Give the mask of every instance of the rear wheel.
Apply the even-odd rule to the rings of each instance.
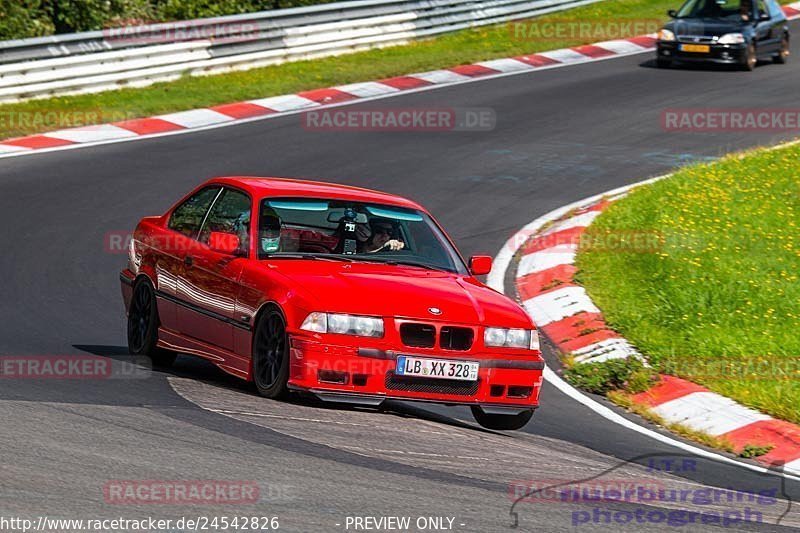
[[[143,355],[150,358],[154,366],[167,367],[174,363],[177,353],[157,347],[158,337],[158,328],[160,324],[154,290],[151,284],[145,280],[141,280],[135,284],[128,314],[127,332],[129,353],[133,355]]]
[[[473,416],[482,427],[493,430],[518,430],[525,426],[531,419],[533,415],[533,409],[514,415],[487,414],[479,406],[471,406]]]
[[[266,311],[258,321],[255,331],[253,347],[253,379],[259,394],[265,397],[275,399],[286,396],[288,392],[289,359],[288,352],[288,339],[285,322],[281,313],[277,309],[273,308]]]
[[[789,40],[788,36],[784,36],[781,42],[780,49],[778,55],[774,56],[773,61],[778,64],[787,64],[790,53]]]
[[[743,63],[741,64],[741,68],[746,71],[752,71],[755,69],[757,62],[757,56],[756,49],[754,44],[750,43],[747,47]]]

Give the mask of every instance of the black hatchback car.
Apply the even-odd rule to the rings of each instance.
[[[675,61],[697,61],[736,65],[745,70],[754,70],[758,59],[771,59],[777,63],[785,63],[789,55],[789,31],[786,16],[776,0],[687,0],[678,11],[671,10],[668,14],[673,19],[658,33],[656,64],[660,67],[668,67]]]

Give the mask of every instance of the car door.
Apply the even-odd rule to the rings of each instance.
[[[777,20],[772,16],[765,0],[757,0],[756,5],[756,25],[755,29],[756,45],[759,56],[769,55],[777,52],[780,42],[780,33],[775,24],[780,24],[780,20]]]
[[[771,16],[772,24],[772,30],[776,40],[776,50],[780,50],[782,38],[788,31],[787,18],[781,7],[776,0],[766,0],[766,6]]]
[[[183,272],[185,256],[189,250],[195,247],[202,223],[213,203],[221,191],[221,186],[210,186],[197,191],[173,209],[168,218],[166,226],[157,234],[151,236],[152,242],[148,244],[156,251],[157,257],[155,266],[157,282],[157,300],[161,327],[173,331],[179,331],[177,319],[178,281]]]
[[[226,186],[219,195],[204,220],[197,239],[198,246],[188,251],[184,259],[182,274],[178,281],[178,297],[185,303],[177,308],[178,324],[182,334],[227,351],[233,351],[233,327],[247,327],[235,314],[235,305],[239,289],[239,279],[249,250],[251,199],[246,193]],[[240,248],[233,254],[220,252],[208,247],[211,232],[234,234],[239,238]]]

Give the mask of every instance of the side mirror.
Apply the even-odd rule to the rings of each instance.
[[[217,232],[211,232],[209,236],[209,240],[208,244],[211,249],[216,252],[229,255],[234,255],[236,251],[240,248],[240,240],[237,235],[231,233]]]
[[[762,21],[767,21],[771,19],[769,13],[763,12],[759,12],[759,20]]]
[[[672,9],[668,11],[667,14],[670,18],[677,18],[677,11],[673,9]]]
[[[492,268],[492,256],[472,256],[469,261],[469,267],[472,274],[477,276],[489,274]]]

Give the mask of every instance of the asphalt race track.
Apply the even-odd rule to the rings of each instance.
[[[493,108],[497,126],[492,132],[315,132],[302,128],[299,115],[168,137],[0,160],[0,269],[3,299],[0,303],[0,355],[95,354],[118,358],[127,354],[118,273],[126,261],[125,253],[108,253],[107,234],[130,231],[141,216],[160,213],[198,182],[216,175],[298,176],[376,188],[407,196],[427,206],[451,233],[464,254],[496,254],[508,237],[531,220],[565,204],[662,173],[684,163],[712,159],[727,152],[788,139],[792,133],[673,133],[661,128],[661,111],[671,108],[790,108],[797,105],[800,63],[761,66],[751,73],[712,69],[653,69],[650,53],[479,82],[359,104],[358,108]],[[541,408],[524,432],[505,434],[480,430],[466,410],[394,403],[382,412],[324,405],[305,399],[281,404],[258,398],[250,387],[222,374],[202,360],[181,356],[173,370],[138,379],[79,381],[1,380],[0,385],[0,511],[1,515],[83,518],[123,516],[172,518],[223,515],[278,516],[284,531],[345,531],[347,516],[451,517],[454,531],[504,531],[512,525],[515,511],[522,531],[561,531],[577,525],[586,506],[542,501],[514,503],[514,481],[550,480],[554,484],[600,476],[697,492],[705,486],[743,490],[772,489],[782,499],[800,499],[799,485],[731,466],[688,457],[669,446],[613,425],[546,384]],[[110,480],[185,480],[255,480],[262,486],[260,503],[242,506],[108,505],[102,489]],[[800,526],[800,511],[782,502],[751,506],[763,514],[764,525],[726,524],[730,530],[787,531]],[[605,524],[601,515],[575,530],[681,530],[662,523]],[[660,502],[648,510],[715,510],[716,504]],[[647,468],[648,459],[689,459],[677,472]],[[603,507],[633,511],[642,504],[608,503]],[[683,530],[720,530],[722,526],[694,524]]]

